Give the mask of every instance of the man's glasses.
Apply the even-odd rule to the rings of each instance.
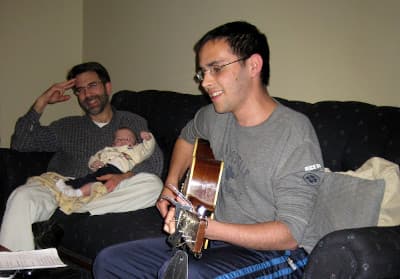
[[[249,57],[243,57],[238,59],[227,63],[222,65],[213,65],[211,66],[207,69],[199,69],[195,74],[194,78],[196,82],[201,83],[204,79],[205,75],[207,72],[212,75],[215,75],[222,71],[224,67],[235,63],[241,61],[245,60]]]
[[[76,96],[77,96],[83,93],[87,90],[93,89],[97,89],[102,83],[102,81],[98,80],[99,81],[94,81],[89,83],[85,86],[79,87],[75,87],[73,91]]]

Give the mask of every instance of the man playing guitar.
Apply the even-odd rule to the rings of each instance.
[[[175,145],[165,185],[177,185],[191,165],[196,139],[201,138],[208,141],[216,159],[225,163],[218,194],[214,217],[209,219],[203,235],[209,240],[209,247],[203,251],[200,260],[177,251],[174,258],[174,251],[164,238],[138,240],[106,248],[97,256],[94,266],[95,278],[258,278],[301,278],[309,251],[302,248],[303,241],[318,242],[312,235],[306,235],[305,230],[313,209],[322,176],[323,161],[317,137],[311,123],[307,117],[286,107],[270,96],[267,89],[269,81],[269,49],[266,37],[254,26],[246,22],[239,21],[225,24],[206,33],[195,46],[197,69],[196,77],[202,88],[211,98],[212,104],[201,108],[182,131]],[[173,235],[177,229],[175,210],[168,199],[160,199],[156,204],[165,220],[164,230]],[[175,195],[168,186],[163,188],[162,197]],[[308,167],[316,164],[322,168],[312,169]]]

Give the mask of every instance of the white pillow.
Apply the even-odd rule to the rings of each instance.
[[[344,174],[356,177],[370,180],[383,179],[385,182],[385,190],[383,199],[381,205],[378,222],[378,226],[394,226],[400,224],[400,174],[398,165],[382,158],[376,157],[372,157],[363,164],[360,168],[354,171],[341,172]]]

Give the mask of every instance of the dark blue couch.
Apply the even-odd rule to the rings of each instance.
[[[372,156],[379,156],[400,165],[400,108],[396,107],[380,106],[359,102],[322,101],[314,104],[300,101],[292,101],[276,98],[282,103],[307,115],[315,127],[322,149],[325,165],[333,171],[355,170]],[[56,211],[49,223],[57,223],[65,231],[59,249],[70,252],[90,263],[100,249],[112,244],[134,239],[162,235],[162,221],[156,209],[152,208],[132,212],[94,216],[83,214],[64,215],[61,211]],[[347,245],[344,235],[349,232],[339,232],[329,235],[324,249],[314,249],[307,270],[307,278],[324,278],[331,268],[342,268],[346,278],[359,278],[362,260],[367,257],[365,253],[374,253],[379,256],[372,268],[375,273],[387,272],[385,277],[394,277],[393,274],[400,274],[400,226],[393,228],[368,228],[352,229],[351,232],[360,237],[359,247],[342,248]],[[150,129],[154,134],[165,156],[165,168],[163,174],[165,179],[173,145],[181,129],[200,107],[210,102],[206,96],[151,90],[138,92],[122,91],[113,94],[112,103],[117,109],[132,111],[146,117]],[[52,153],[22,153],[1,147],[0,152],[0,216],[2,216],[8,195],[17,186],[24,183],[27,177],[44,172]],[[390,236],[390,244],[384,240]],[[334,265],[330,259],[336,259]]]

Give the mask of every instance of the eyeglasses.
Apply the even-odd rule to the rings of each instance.
[[[76,96],[77,96],[81,94],[87,90],[92,89],[96,89],[101,85],[99,84],[103,84],[103,82],[99,80],[98,81],[94,81],[89,83],[85,86],[73,88],[75,89],[73,91]]]
[[[207,69],[200,69],[196,72],[194,77],[195,81],[199,83],[203,81],[206,73],[208,72],[212,75],[215,75],[222,71],[224,67],[235,63],[241,61],[245,60],[249,57],[243,57],[238,59],[227,63],[222,65],[213,65],[211,66]]]

